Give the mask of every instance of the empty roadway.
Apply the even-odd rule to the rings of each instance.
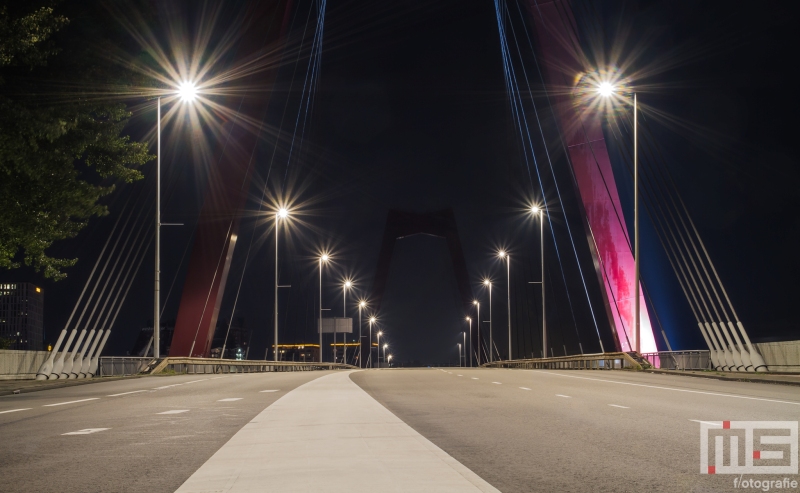
[[[534,371],[449,368],[351,372],[349,378],[411,428],[500,491],[731,491],[733,476],[699,475],[699,421],[746,420],[797,420],[800,415],[800,387],[734,382],[618,371]],[[115,381],[0,397],[0,491],[52,491],[65,492],[123,491],[174,492],[247,424],[285,394],[303,384],[336,371],[232,375],[188,375]],[[359,461],[349,461],[352,473],[343,491],[374,491],[378,485],[359,484]],[[305,387],[303,399],[281,401],[307,408],[319,386]],[[324,410],[331,391],[320,392],[319,408]],[[403,491],[391,483],[381,485],[381,491]],[[281,491],[286,488],[267,488],[263,491]]]

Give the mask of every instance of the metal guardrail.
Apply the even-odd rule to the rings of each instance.
[[[238,360],[207,358],[170,357],[162,360],[153,366],[149,374],[156,374],[166,372],[193,374],[220,373],[248,373],[271,372],[303,371],[350,369],[358,369],[354,366],[340,363],[296,362],[277,362],[261,360]]]
[[[709,351],[695,350],[697,351],[666,351],[651,353],[643,353],[641,356],[651,364],[655,368],[670,370],[701,370],[712,369],[712,365]]]
[[[143,357],[100,357],[96,376],[100,377],[117,376],[125,376],[139,374],[153,361],[153,358]]]
[[[491,368],[545,369],[589,369],[600,370],[623,369],[629,368],[634,369],[642,369],[644,362],[637,361],[631,354],[623,352],[601,353],[545,358],[541,358],[497,361],[481,365],[482,367]]]
[[[98,376],[123,376],[139,374],[157,374],[168,373],[191,374],[212,374],[245,373],[328,370],[343,369],[357,369],[353,366],[339,363],[319,363],[277,362],[258,360],[238,360],[206,358],[172,357],[160,359],[155,359],[151,357],[101,357],[98,369]]]

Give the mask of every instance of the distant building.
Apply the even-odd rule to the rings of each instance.
[[[0,285],[0,337],[12,340],[11,349],[22,350],[42,350],[44,339],[43,308],[43,290],[31,283],[5,283]]]

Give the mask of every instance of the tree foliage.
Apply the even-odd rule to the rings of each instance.
[[[92,53],[79,33],[69,32],[69,18],[58,14],[51,3],[22,2],[0,0],[0,268],[13,269],[24,263],[50,278],[60,279],[66,276],[64,269],[76,263],[77,259],[53,258],[46,252],[54,242],[76,236],[87,224],[90,218],[107,214],[107,208],[98,201],[112,192],[116,181],[132,182],[142,177],[136,168],[152,159],[144,143],[133,142],[123,132],[130,115],[124,104],[98,98],[92,88],[112,83],[119,85],[120,70]],[[66,53],[59,52],[57,35],[70,40],[73,49]]]

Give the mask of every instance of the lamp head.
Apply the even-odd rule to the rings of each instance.
[[[194,82],[188,81],[183,81],[178,85],[177,93],[179,97],[182,102],[191,103],[196,99],[197,93],[197,88]]]
[[[365,300],[364,302],[363,300],[359,302],[359,306],[362,308],[366,307],[367,304]]]
[[[280,218],[285,218],[289,215],[289,211],[284,207],[282,207],[278,210],[277,215]]]
[[[348,289],[352,286],[352,281],[348,280],[347,279],[344,283],[344,287]]]
[[[376,322],[376,318],[374,316],[369,318],[369,321],[372,325],[372,323]]]
[[[388,348],[388,344],[384,344],[383,347],[384,350]]]
[[[380,331],[376,334],[379,336],[383,335],[382,334],[382,331]]]
[[[597,90],[598,94],[603,97],[610,97],[615,91],[615,87],[611,83],[607,82],[602,82],[598,85]]]
[[[490,280],[486,279],[484,279],[483,284],[486,286],[490,286],[491,284]]]
[[[327,262],[329,259],[330,258],[328,254],[327,253],[323,253],[320,257],[320,260],[323,262]]]
[[[471,320],[471,318],[467,316],[466,319],[466,321],[470,322]]]
[[[534,205],[531,207],[531,213],[535,215],[536,215],[540,214],[541,210],[540,206]]]
[[[498,257],[500,258],[504,258],[508,255],[507,254],[504,250],[500,250],[499,252],[498,250]]]
[[[477,305],[480,303],[476,300],[473,300],[473,305]]]

